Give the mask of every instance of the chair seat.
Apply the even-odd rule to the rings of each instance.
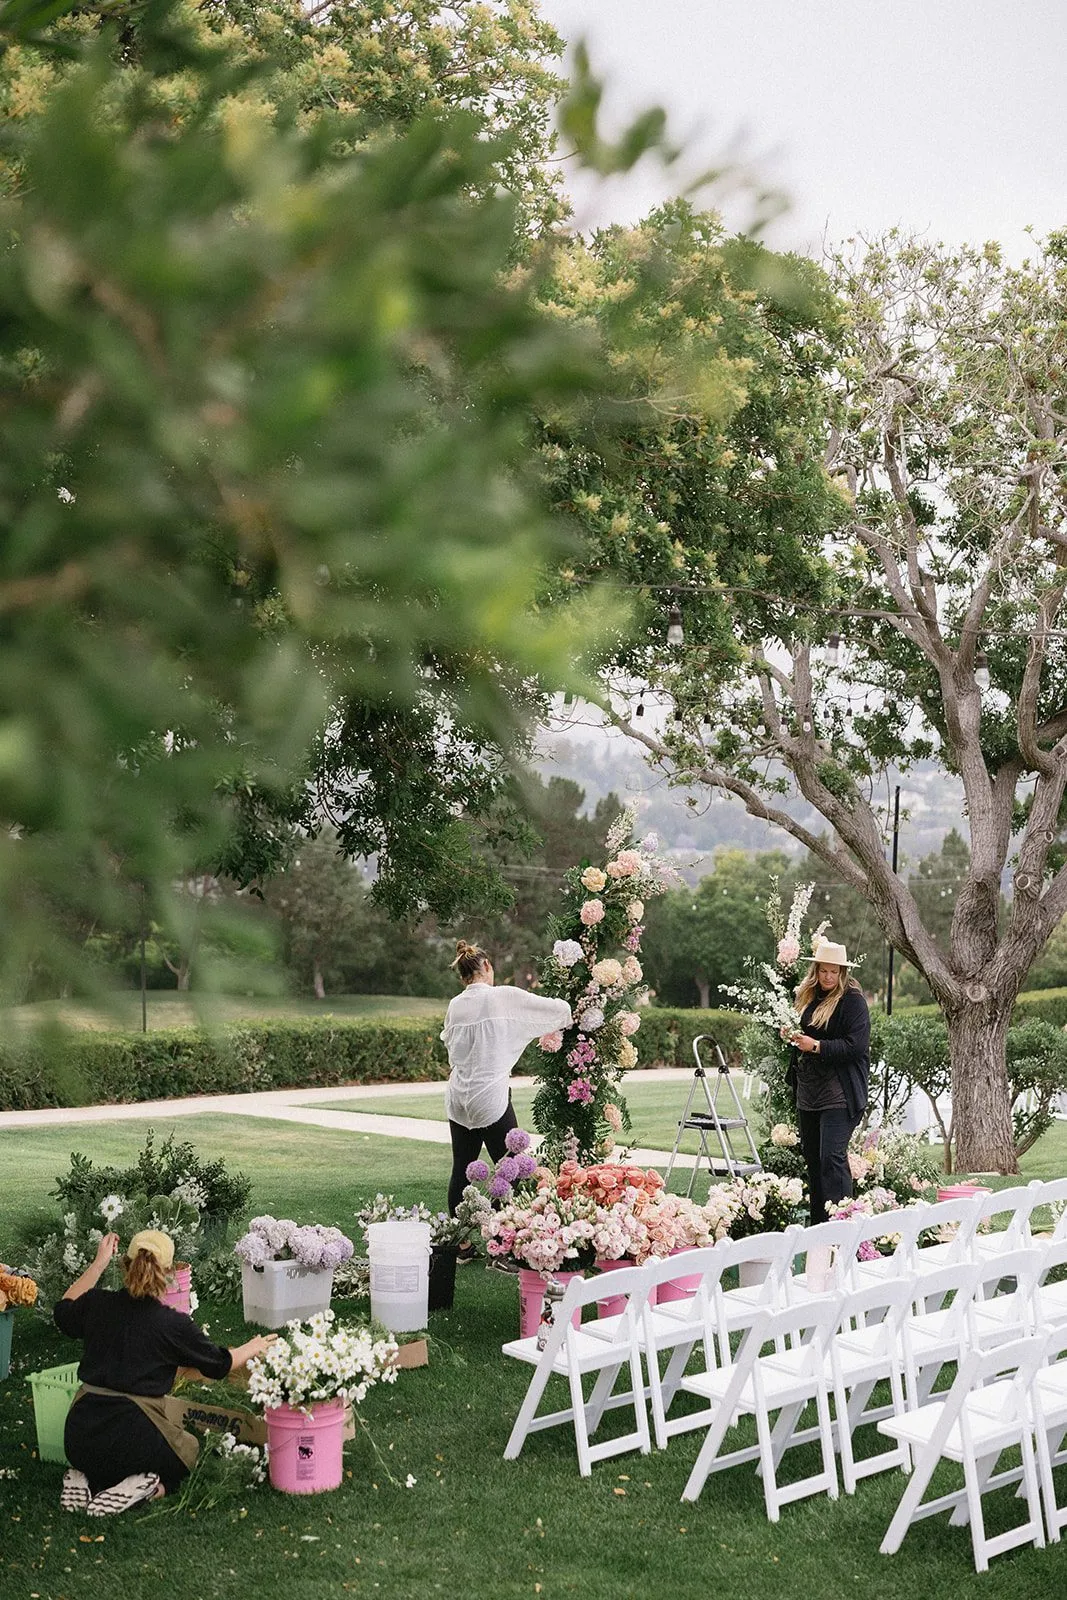
[[[767,1404],[771,1408],[811,1397],[821,1386],[823,1380],[809,1371],[809,1350],[803,1346],[759,1359],[762,1385]],[[733,1368],[727,1367],[683,1377],[680,1387],[688,1392],[712,1399],[722,1400],[734,1376]],[[752,1379],[748,1378],[743,1385],[738,1403],[740,1408],[751,1410],[755,1403]]]
[[[653,1338],[658,1348],[666,1348],[684,1342],[688,1339],[699,1340],[704,1332],[703,1318],[695,1315],[691,1308],[687,1319],[661,1315],[658,1308],[650,1311]],[[602,1341],[609,1341],[619,1337],[619,1324],[625,1319],[619,1316],[601,1317],[582,1325],[582,1335]],[[636,1338],[641,1349],[645,1351],[647,1343],[645,1328],[643,1323],[636,1328]]]
[[[1014,1420],[1008,1421],[985,1414],[972,1404],[973,1397],[969,1397],[966,1406],[971,1445],[975,1455],[979,1458],[1018,1444],[1026,1425]],[[916,1410],[883,1419],[877,1423],[878,1431],[917,1448],[928,1444],[941,1419],[944,1408],[944,1401],[933,1401]],[[946,1440],[941,1446],[941,1454],[957,1462],[963,1462],[965,1456],[960,1425],[957,1421],[950,1429]]]
[[[573,1344],[577,1371],[589,1370],[600,1368],[604,1361],[604,1338],[586,1331],[596,1324],[583,1324],[582,1329],[574,1331]],[[528,1337],[507,1342],[502,1347],[502,1354],[535,1366],[539,1364],[543,1353],[538,1347],[536,1334]],[[567,1375],[570,1369],[565,1343],[551,1366],[554,1373]],[[628,1360],[628,1343],[620,1342],[618,1347],[620,1364]]]

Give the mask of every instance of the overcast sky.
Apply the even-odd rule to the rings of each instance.
[[[762,176],[788,189],[792,210],[768,235],[768,242],[818,253],[824,234],[834,241],[899,224],[950,240],[999,238],[1016,257],[1025,252],[1027,223],[1041,233],[1067,224],[1067,0],[821,0],[542,0],[541,9],[570,43],[585,36],[597,71],[608,80],[607,108],[614,123],[656,102],[668,109],[674,131],[685,138],[694,172],[715,161],[740,133]],[[633,220],[683,184],[648,163],[592,196],[584,185],[573,190],[581,223]],[[746,221],[745,208],[736,200],[726,210],[736,226]]]

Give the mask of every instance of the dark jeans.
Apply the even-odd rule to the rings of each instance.
[[[844,1107],[833,1107],[819,1111],[798,1109],[797,1114],[802,1153],[807,1167],[811,1222],[818,1223],[828,1220],[825,1207],[828,1202],[835,1203],[852,1196],[853,1188],[847,1157],[849,1139],[859,1120]]]
[[[469,1129],[449,1120],[453,1159],[452,1171],[448,1188],[448,1210],[454,1215],[467,1183],[466,1167],[480,1155],[484,1143],[492,1160],[496,1163],[506,1152],[506,1137],[509,1131],[517,1127],[517,1119],[509,1094],[508,1106],[501,1118],[487,1128]]]

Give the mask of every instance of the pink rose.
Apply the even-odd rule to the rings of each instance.
[[[592,926],[601,922],[605,915],[603,903],[598,899],[592,899],[584,902],[580,911],[580,919],[584,926]]]
[[[643,970],[640,963],[635,956],[629,955],[623,963],[623,976],[628,984],[635,984],[641,981],[643,974]]]
[[[541,1036],[538,1042],[541,1050],[547,1053],[554,1053],[562,1047],[563,1035],[561,1031],[557,1030]]]
[[[638,1031],[641,1025],[641,1017],[635,1012],[621,1012],[618,1018],[621,1031],[625,1037],[629,1037]]]
[[[783,967],[792,966],[799,958],[801,952],[799,943],[795,939],[784,938],[778,942],[777,951],[777,960],[779,965]]]

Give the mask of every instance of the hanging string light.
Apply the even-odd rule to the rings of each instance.
[[[645,714],[645,708],[643,698],[641,698],[636,708],[635,715],[638,719],[643,718]]]
[[[990,675],[988,657],[984,651],[978,650],[975,657],[975,682],[980,692],[987,692],[990,687]]]
[[[841,639],[838,634],[834,633],[829,636],[825,649],[825,658],[827,665],[833,668],[839,664]]]
[[[681,610],[676,600],[671,604],[668,614],[667,644],[672,647],[680,647],[685,643],[685,637]]]

